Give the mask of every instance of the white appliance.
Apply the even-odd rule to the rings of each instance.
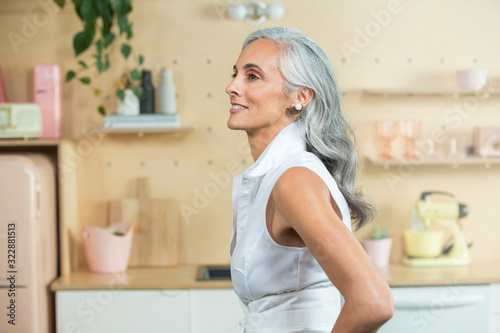
[[[444,286],[391,288],[394,298],[395,310],[393,318],[380,329],[379,333],[422,333],[477,332],[486,333],[490,332],[490,285],[456,285],[450,282],[448,285]]]

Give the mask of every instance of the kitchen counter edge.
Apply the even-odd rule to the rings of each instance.
[[[80,268],[69,274],[61,276],[51,284],[51,290],[55,291],[74,290],[107,290],[160,289],[230,289],[234,288],[231,281],[196,281],[196,275],[199,265],[182,265],[174,267],[154,268],[156,267],[129,268],[125,273],[101,274],[93,273],[85,268]],[[482,284],[500,283],[500,260],[490,261],[476,261],[467,266],[420,268],[414,268],[396,264],[392,264],[386,267],[378,267],[378,270],[391,287],[405,287]]]

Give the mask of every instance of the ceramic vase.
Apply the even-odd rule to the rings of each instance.
[[[388,266],[392,247],[393,240],[390,238],[385,238],[381,239],[367,239],[363,240],[363,246],[365,250],[371,259],[374,265],[380,267]]]
[[[140,107],[139,100],[136,95],[135,95],[131,89],[128,89],[124,90],[125,95],[123,101],[119,100],[118,101],[117,114],[122,115],[139,115]]]

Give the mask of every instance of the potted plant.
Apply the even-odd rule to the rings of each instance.
[[[136,83],[141,81],[141,77],[136,69],[136,74],[139,76],[134,77],[130,74],[124,73],[119,81],[119,87],[116,94],[119,99],[117,109],[117,114],[122,115],[138,115],[140,112],[140,106],[139,95],[134,91],[138,88],[142,88]],[[142,94],[142,90],[140,93]]]
[[[389,264],[390,253],[392,248],[392,238],[389,237],[388,230],[388,225],[382,226],[376,226],[372,227],[371,231],[368,237],[363,240],[363,246],[365,250],[371,259],[375,266],[383,267]]]
[[[78,61],[78,70],[69,70],[66,74],[66,82],[76,78],[83,84],[91,88],[95,96],[102,95],[101,89],[96,86],[92,86],[92,81],[88,72],[93,66],[100,75],[111,67],[110,56],[112,52],[112,47],[120,43],[120,53],[125,60],[132,58],[136,61],[135,67],[127,74],[133,79],[130,89],[139,100],[142,94],[142,89],[140,83],[140,76],[137,66],[142,64],[144,60],[144,56],[131,57],[132,53],[132,48],[128,41],[133,37],[132,28],[132,24],[129,20],[129,15],[132,10],[131,0],[73,0],[72,3],[78,18],[82,24],[82,31],[78,32],[73,38],[72,43],[76,58],[81,55],[92,46],[93,51],[92,58],[94,59],[93,63],[87,63],[82,57]],[[116,92],[117,97],[124,102],[126,92],[121,86]],[[101,115],[105,115],[106,111],[104,105],[98,105],[98,111]],[[62,8],[65,6],[66,0],[54,0],[56,4]]]

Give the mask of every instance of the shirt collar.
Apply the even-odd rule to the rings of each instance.
[[[271,169],[281,164],[284,156],[306,150],[306,144],[302,134],[299,131],[298,127],[293,123],[292,123],[280,131],[278,134],[270,143],[259,157],[257,161],[254,163],[241,174],[245,177],[256,178],[266,174]]]

